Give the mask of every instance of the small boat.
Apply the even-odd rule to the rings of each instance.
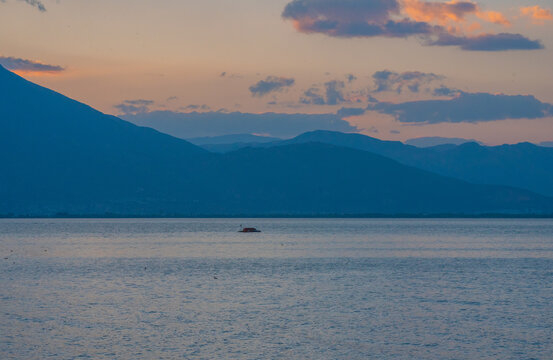
[[[254,227],[242,227],[242,225],[241,224],[240,229],[238,232],[249,233],[258,232],[262,232]]]

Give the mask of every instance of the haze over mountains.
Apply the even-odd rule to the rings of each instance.
[[[553,214],[553,199],[527,190],[503,186],[474,184],[409,166],[416,163],[454,172],[457,165],[446,164],[449,160],[472,154],[471,159],[489,159],[476,165],[467,163],[464,168],[484,168],[486,163],[496,164],[505,155],[510,162],[499,165],[508,174],[520,171],[519,162],[527,162],[527,154],[533,154],[546,164],[552,154],[530,144],[519,144],[514,152],[510,147],[484,148],[472,143],[449,149],[433,149],[429,152],[400,143],[384,142],[360,135],[331,132],[313,132],[288,140],[265,143],[222,154],[211,153],[189,142],[106,115],[57,93],[31,83],[0,67],[0,214],[18,216],[50,216],[58,214],[73,215],[186,216],[245,215],[255,216],[290,215],[296,216],[389,214],[476,214],[493,213],[516,214]],[[539,188],[547,188],[538,179],[528,182]],[[528,165],[524,166],[533,171],[529,177],[542,173]]]

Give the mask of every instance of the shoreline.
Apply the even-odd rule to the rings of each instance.
[[[306,214],[291,215],[287,214],[276,214],[262,215],[248,214],[226,215],[208,215],[204,214],[196,215],[172,215],[168,214],[158,215],[108,214],[78,214],[40,215],[0,215],[0,219],[240,219],[244,218],[257,219],[553,219],[553,214],[495,214],[492,213],[488,214],[354,214],[350,215],[338,214],[316,214],[312,215]]]

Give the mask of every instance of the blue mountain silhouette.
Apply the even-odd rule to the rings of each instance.
[[[490,146],[484,146],[473,142],[469,142],[458,145],[448,144],[425,148],[421,148],[404,144],[398,141],[385,141],[360,134],[318,130],[302,134],[292,139],[262,144],[244,144],[240,143],[232,144],[215,144],[205,149],[216,152],[225,152],[247,146],[263,147],[280,145],[319,142],[371,152],[391,158],[403,164],[427,170],[439,174],[464,180],[470,182],[484,184],[503,185],[521,188],[553,197],[553,148],[535,145],[530,143],[521,143],[512,145]]]
[[[136,216],[262,215],[323,215],[410,214],[553,213],[553,199],[530,192],[504,186],[476,185],[411,167],[367,151],[310,141],[283,144],[266,148],[246,148],[226,154],[210,153],[186,141],[163,134],[151,129],[136,126],[112,116],[106,115],[57,93],[29,82],[0,67],[0,214],[47,216],[56,214],[101,216],[106,214]]]

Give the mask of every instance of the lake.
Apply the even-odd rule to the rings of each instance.
[[[553,219],[130,219],[4,219],[0,221],[0,359],[367,359],[553,359]],[[241,224],[262,229],[262,233],[237,233]]]

